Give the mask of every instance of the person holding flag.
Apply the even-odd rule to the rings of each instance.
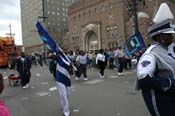
[[[48,57],[49,58],[53,59],[57,61],[56,75],[55,79],[56,81],[57,88],[59,92],[60,97],[61,105],[63,109],[63,113],[65,116],[69,116],[70,114],[68,99],[69,95],[70,97],[71,87],[71,81],[70,76],[71,78],[69,71],[71,67],[69,66],[72,64],[63,58],[65,57],[62,52],[61,53],[53,54],[49,54]]]
[[[69,71],[71,67],[71,62],[67,56],[64,53],[61,49],[51,37],[47,32],[38,21],[36,25],[37,28],[42,41],[50,48],[53,53],[54,54],[49,54],[48,58],[50,58],[56,60],[57,64],[56,71],[56,78],[55,78],[58,91],[59,91],[60,98],[64,116],[70,116],[69,104],[68,99],[69,94],[70,96],[71,84],[71,80]]]
[[[144,98],[145,103],[151,115],[152,116],[174,116],[175,114],[174,108],[175,106],[175,63],[173,59],[168,55],[168,46],[172,43],[173,39],[173,33],[175,33],[175,30],[172,25],[173,16],[167,4],[166,3],[162,3],[153,21],[154,23],[148,30],[149,34],[151,37],[153,42],[152,44],[141,57],[138,63],[137,68],[137,78],[136,89],[140,90],[141,88],[143,98]]]

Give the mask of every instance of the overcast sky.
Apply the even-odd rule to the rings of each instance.
[[[21,24],[20,19],[21,21],[20,12],[20,0],[0,0],[0,10],[1,8],[0,12],[1,16],[0,14],[0,36],[5,36],[7,35],[5,34],[10,32],[9,25],[10,23],[12,28],[12,33],[15,33],[15,43],[18,45],[22,45],[21,28]]]

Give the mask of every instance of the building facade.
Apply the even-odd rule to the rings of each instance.
[[[97,50],[101,48],[107,49],[112,48],[118,47],[119,46],[123,46],[125,41],[132,35],[134,34],[134,28],[133,17],[132,13],[129,8],[130,0],[79,0],[79,1],[75,3],[69,7],[68,12],[69,31],[64,38],[63,45],[68,49],[74,50],[79,49],[87,51],[92,50]],[[158,8],[160,4],[163,0],[145,0],[145,2],[140,2],[138,3],[138,7],[139,11],[138,18],[139,29],[142,34],[143,37],[147,44],[151,43],[150,42],[147,32],[148,27],[152,24],[151,22],[153,17],[158,9]],[[174,6],[170,3],[174,1],[169,0],[168,2],[174,9]]]
[[[70,6],[76,0],[22,0],[20,1],[21,7],[21,12],[22,32],[22,36],[23,42],[25,49],[25,51],[30,53],[33,52],[44,52],[44,45],[42,41],[39,38],[38,34],[36,30],[35,24],[38,19],[43,25],[44,25],[47,30],[55,40],[56,42],[61,44],[62,40],[62,36],[68,31],[67,16],[68,6]]]

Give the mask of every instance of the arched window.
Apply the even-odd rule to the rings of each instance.
[[[89,10],[89,16],[91,14],[91,10]]]
[[[87,40],[86,45],[86,49],[87,51],[92,50],[98,50],[99,49],[98,46],[98,42],[96,33],[93,31],[89,31],[87,34],[87,38],[86,42]]]
[[[109,2],[108,7],[111,8],[112,8],[112,4],[113,3]]]
[[[105,11],[105,7],[106,6],[102,5],[102,11]]]

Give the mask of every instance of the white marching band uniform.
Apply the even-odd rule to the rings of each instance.
[[[69,104],[68,99],[69,96],[71,91],[71,81],[69,72],[71,63],[70,61],[66,59],[64,55],[60,55],[63,53],[58,53],[56,56],[57,65],[56,76],[56,84],[59,92],[61,104],[62,108],[63,108],[63,112],[65,116],[70,116]]]
[[[142,56],[139,61],[137,67],[137,80],[136,87],[139,91],[141,88],[143,98],[148,109],[152,116],[175,116],[175,110],[174,112],[175,104],[175,62],[173,58],[168,55],[168,46],[165,46],[157,42],[154,42],[146,51]],[[166,3],[162,3],[156,16],[154,20],[155,24],[151,27],[149,29],[149,33],[151,37],[155,36],[161,33],[166,33],[170,34],[175,33],[174,28],[171,27],[171,20],[173,16],[172,15],[167,4]],[[164,14],[167,16],[163,16],[163,19],[162,16]],[[171,15],[167,15],[169,13]],[[162,13],[163,10],[164,13]]]

